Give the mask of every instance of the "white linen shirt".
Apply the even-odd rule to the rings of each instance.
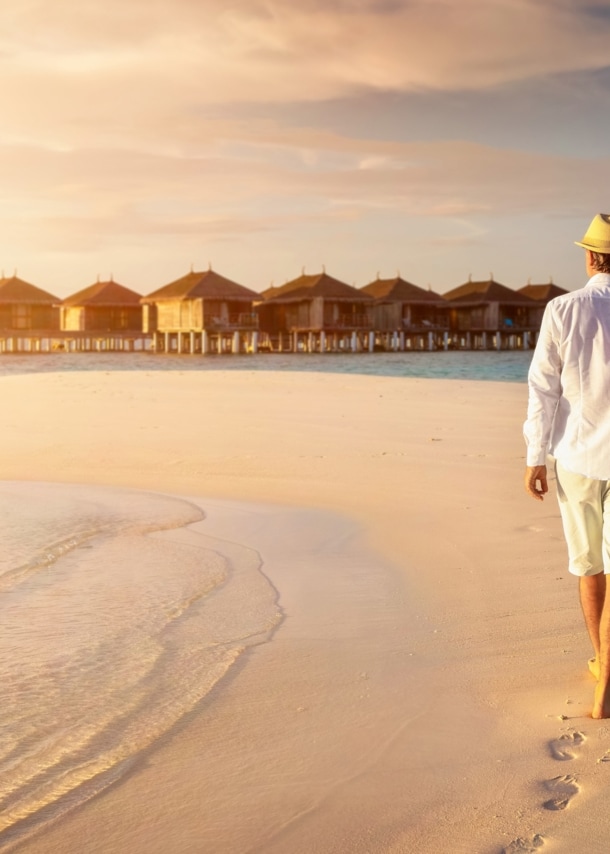
[[[547,453],[556,458],[565,469],[591,478],[603,480],[610,479],[610,274],[596,273],[583,288],[554,298],[546,306],[537,343],[528,375],[529,395],[527,418],[524,425],[528,466],[545,465]]]

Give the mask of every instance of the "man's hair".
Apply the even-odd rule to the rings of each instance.
[[[599,272],[610,273],[610,255],[596,252],[591,252],[593,265],[595,269]]]

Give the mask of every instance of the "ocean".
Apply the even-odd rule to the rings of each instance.
[[[261,556],[245,544],[215,540],[205,530],[206,507],[177,496],[99,487],[42,483],[0,482],[0,686],[3,725],[0,729],[0,851],[5,852],[122,778],[158,741],[193,710],[251,646],[267,640],[283,619],[276,592],[265,575]],[[55,371],[310,371],[524,383],[532,353],[511,351],[332,355],[160,356],[145,354],[44,354],[0,357],[0,376]]]
[[[416,352],[360,354],[273,354],[205,356],[169,355],[141,353],[66,353],[11,355],[0,355],[0,376],[36,372],[71,371],[138,371],[208,371],[213,370],[258,371],[314,371],[335,373],[512,382],[525,382],[533,351],[418,351]]]

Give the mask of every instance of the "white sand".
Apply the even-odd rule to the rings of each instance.
[[[204,498],[209,534],[258,548],[288,617],[270,642],[253,650],[204,705],[120,784],[18,849],[33,854],[155,852],[394,854],[496,854],[549,849],[564,854],[607,854],[610,825],[604,794],[610,779],[610,724],[589,718],[593,684],[585,666],[589,652],[572,579],[568,575],[554,495],[541,505],[527,498],[521,484],[524,456],[521,431],[527,389],[521,385],[290,373],[151,373],[29,375],[2,378],[0,478],[120,485]],[[297,507],[328,509],[341,517],[290,511]],[[329,554],[344,569],[328,572]]]

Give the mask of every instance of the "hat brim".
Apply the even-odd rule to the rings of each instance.
[[[610,254],[610,243],[604,243],[604,245],[599,245],[595,246],[590,243],[575,241],[575,245],[596,253],[603,254]]]

